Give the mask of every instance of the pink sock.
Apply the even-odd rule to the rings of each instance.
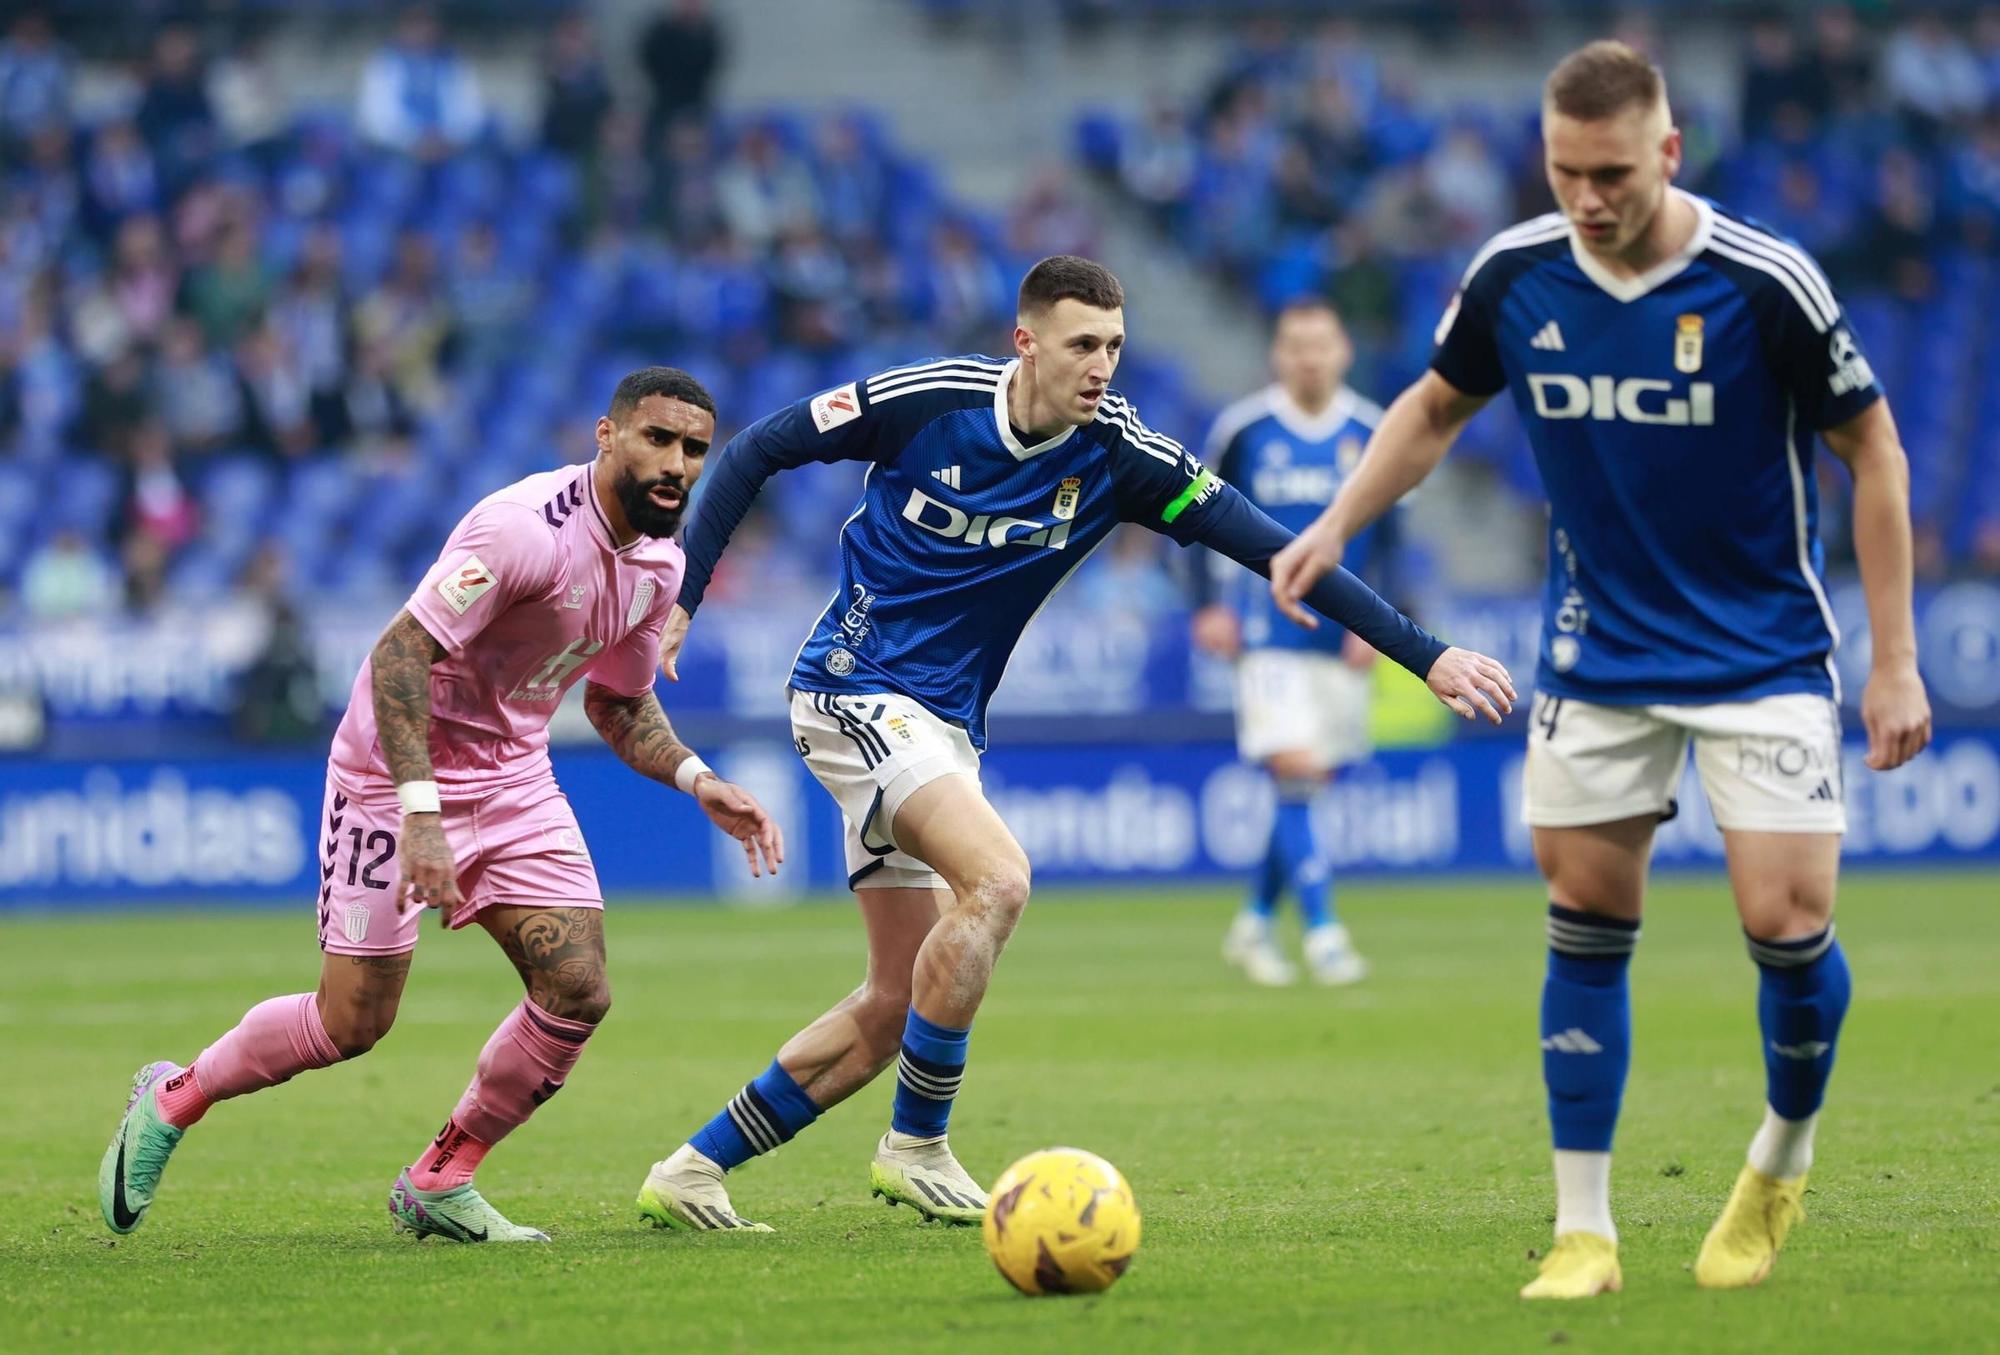
[[[313,992],[272,998],[249,1010],[237,1025],[207,1047],[185,1071],[167,1080],[156,1095],[161,1115],[170,1124],[183,1129],[198,1121],[211,1104],[282,1083],[301,1071],[329,1066],[343,1057],[324,1029]]]
[[[559,1091],[595,1026],[552,1016],[525,999],[500,1024],[481,1052],[474,1077],[446,1125],[410,1171],[411,1183],[421,1190],[448,1189],[468,1181],[487,1151],[531,1115],[536,1107]]]

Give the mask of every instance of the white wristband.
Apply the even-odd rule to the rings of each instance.
[[[705,773],[713,774],[712,769],[697,755],[690,754],[677,768],[674,780],[675,787],[683,792],[692,794],[694,784],[698,777]]]
[[[404,782],[397,786],[397,794],[405,814],[432,813],[441,813],[441,801],[438,786],[434,780]]]

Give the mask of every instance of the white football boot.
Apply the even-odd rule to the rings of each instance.
[[[722,1230],[773,1231],[768,1225],[744,1219],[734,1211],[723,1182],[725,1169],[689,1144],[684,1144],[666,1160],[653,1164],[637,1198],[639,1213],[656,1227],[700,1231]]]

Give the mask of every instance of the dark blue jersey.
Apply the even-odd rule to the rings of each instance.
[[[1555,694],[1610,704],[1703,703],[1801,691],[1837,694],[1831,655],[1839,639],[1821,577],[1812,435],[1853,418],[1882,395],[1824,275],[1802,249],[1689,194],[1700,220],[1687,248],[1638,278],[1618,279],[1575,244],[1565,218],[1554,213],[1501,233],[1475,258],[1440,326],[1432,366],[1449,384],[1475,397],[1512,392],[1550,500],[1549,565],[1538,687]]]
[[[1205,454],[1217,473],[1287,531],[1297,534],[1311,524],[1329,504],[1358,461],[1384,411],[1343,386],[1324,410],[1309,416],[1275,383],[1223,409],[1211,430]],[[1243,645],[1250,649],[1284,649],[1338,655],[1347,633],[1340,627],[1325,625],[1310,630],[1293,623],[1280,612],[1262,580],[1232,568],[1221,581],[1220,598],[1239,615]],[[1358,533],[1345,554],[1344,565],[1360,574],[1374,547],[1375,528]]]
[[[688,563],[679,603],[691,614],[698,608],[716,560],[767,476],[814,460],[870,462],[859,502],[839,532],[840,586],[800,651],[790,684],[808,691],[888,690],[902,693],[965,728],[975,745],[984,748],[986,707],[1022,632],[1058,586],[1121,521],[1139,522],[1185,545],[1203,541],[1262,573],[1290,536],[1171,440],[1145,427],[1119,394],[1107,392],[1093,422],[1024,447],[1010,427],[1006,394],[1017,363],[973,355],[896,369],[810,397],[764,418],[731,440],[709,473],[686,535]],[[1446,647],[1385,603],[1350,573],[1335,570],[1306,600],[1421,676]]]

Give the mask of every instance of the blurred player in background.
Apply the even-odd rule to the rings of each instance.
[[[1266,853],[1247,900],[1224,939],[1224,956],[1258,984],[1281,986],[1295,981],[1296,970],[1277,948],[1272,922],[1283,893],[1292,890],[1301,909],[1306,964],[1314,981],[1331,986],[1359,982],[1368,970],[1334,911],[1331,866],[1312,822],[1313,803],[1338,768],[1369,755],[1368,712],[1374,649],[1337,626],[1303,629],[1279,614],[1266,586],[1231,569],[1224,598],[1200,607],[1193,620],[1193,641],[1205,651],[1236,660],[1238,748],[1243,759],[1264,764],[1275,782],[1277,802]],[[1210,433],[1206,453],[1217,474],[1288,531],[1303,531],[1322,511],[1356,464],[1383,411],[1344,385],[1353,349],[1334,307],[1322,300],[1300,300],[1285,306],[1276,317],[1271,357],[1276,382],[1224,409]],[[1358,575],[1374,544],[1372,528],[1349,544],[1343,563]]]
[[[1800,248],[1671,185],[1683,149],[1659,71],[1626,45],[1600,41],[1571,54],[1548,78],[1542,112],[1547,175],[1561,210],[1500,233],[1475,257],[1438,329],[1432,368],[1393,404],[1340,497],[1273,565],[1273,596],[1294,612],[1302,589],[1341,559],[1348,541],[1435,468],[1466,421],[1492,396],[1509,389],[1526,427],[1551,504],[1545,621],[1524,785],[1524,809],[1551,898],[1541,1028],[1557,1182],[1556,1242],[1524,1297],[1583,1298],[1621,1285],[1609,1198],[1609,1153],[1631,1052],[1627,970],[1636,945],[1653,830],[1671,815],[1689,744],[1726,846],[1729,872],[1750,955],[1757,965],[1767,1109],[1731,1196],[1694,1264],[1699,1284],[1723,1289],[1760,1283],[1802,1208],[1814,1134],[1849,994],[1849,973],[1832,922],[1844,811],[1834,622],[1820,575],[1813,433],[1853,472],[1855,543],[1869,616],[1874,661],[1861,704],[1872,770],[1897,768],[1929,742],[1931,714],[1916,665],[1907,464],[1887,403],[1821,270]]]
[[[659,1225],[706,1229],[755,1227],[733,1211],[723,1173],[781,1145],[896,1061],[899,1070],[890,1128],[878,1145],[871,1172],[875,1192],[937,1220],[977,1222],[987,1199],[947,1146],[947,1121],[966,1067],[970,1028],[998,959],[1029,898],[1030,863],[978,785],[987,706],[1021,633],[1062,582],[1122,522],[1138,522],[1185,545],[1201,542],[1259,572],[1291,536],[1170,439],[1148,429],[1109,384],[1124,347],[1123,288],[1105,267],[1078,257],[1055,256],[1038,263],[1020,284],[1013,358],[961,357],[896,369],[807,398],[749,427],[724,450],[688,534],[688,574],[660,652],[667,674],[716,561],[768,476],[812,461],[867,461],[862,497],[840,532],[841,584],[800,651],[791,676],[791,717],[798,752],[843,810],[850,878],[869,938],[863,985],[781,1048],[772,1064],[646,1178],[639,1208]],[[1345,571],[1332,569],[1306,599],[1412,670],[1461,716],[1499,719],[1511,704],[1511,681],[1497,662],[1440,644]]]
[[[388,1200],[398,1227],[460,1241],[547,1241],[540,1231],[511,1223],[481,1197],[471,1178],[489,1149],[561,1088],[609,1006],[600,891],[584,838],[549,765],[547,723],[568,688],[586,678],[586,713],[603,738],[636,772],[691,793],[716,825],[742,842],[754,873],[783,859],[780,833],[751,795],[717,778],[674,734],[652,690],[659,636],[684,574],[683,550],[672,538],[714,432],[714,403],[696,380],[673,368],[646,368],[623,379],[596,428],[597,459],[528,477],[485,498],[455,527],[435,564],[362,665],[328,762],[318,915],[323,962],[318,990],[265,1000],[185,1067],[158,1061],[142,1068],[100,1172],[100,1206],[112,1230],[128,1234],[144,1220],[170,1153],[211,1105],[368,1052],[393,1024],[425,908],[437,908],[452,928],[478,923],[517,967],[528,993],[482,1049],[473,1080],[433,1143],[397,1179]]]

